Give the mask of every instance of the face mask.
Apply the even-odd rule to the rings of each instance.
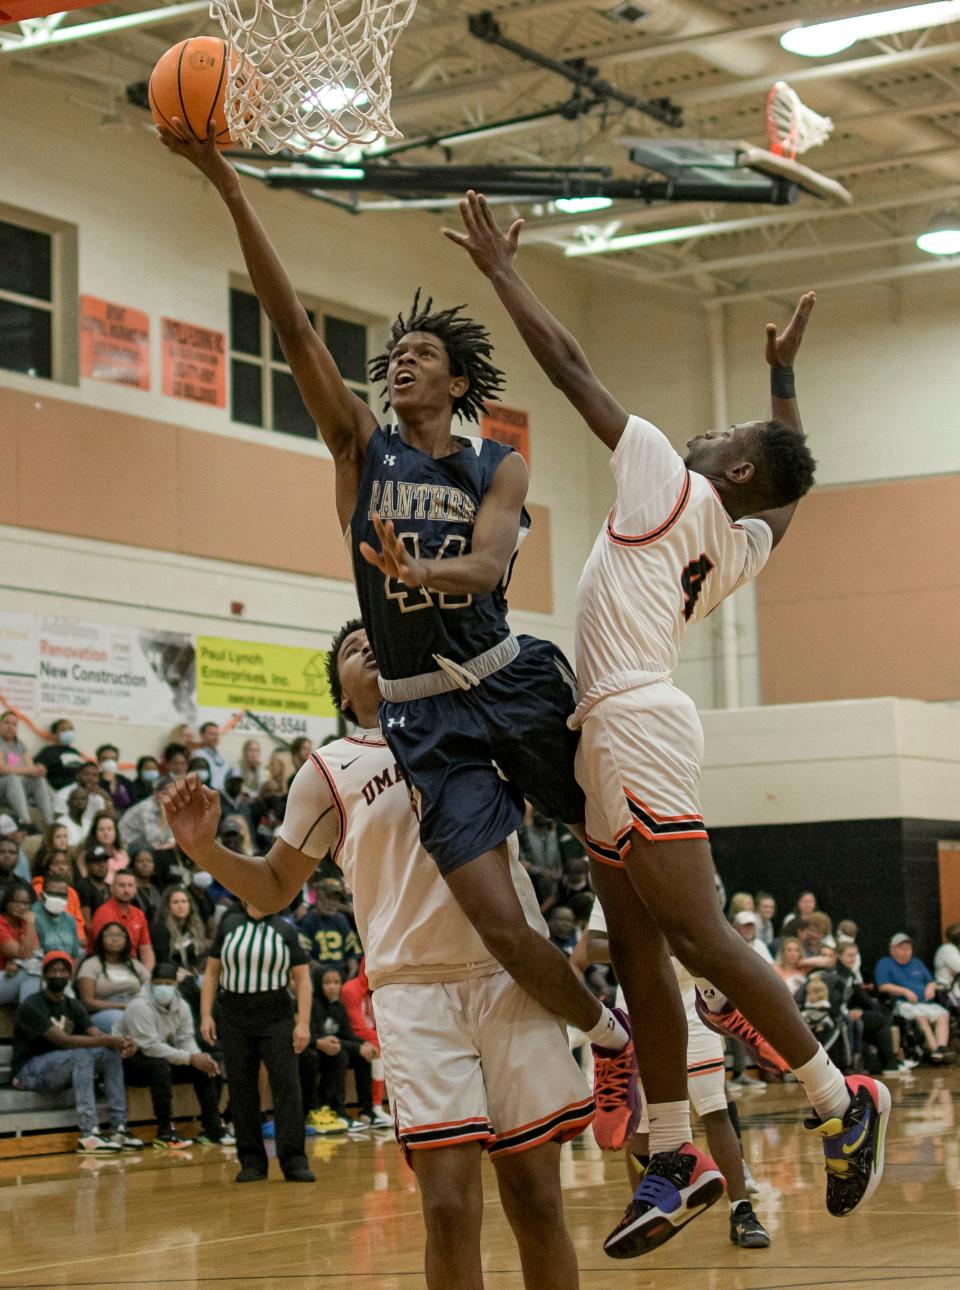
[[[69,983],[69,978],[63,977],[46,977],[45,980],[46,989],[52,994],[62,994]]]
[[[108,774],[116,774],[118,767],[117,761],[110,759],[100,763],[100,768],[103,773]]]
[[[194,772],[201,783],[205,783],[209,782],[210,776],[209,770],[199,770],[199,769]]]
[[[212,875],[205,871],[196,871],[192,877],[192,885],[202,891],[210,887],[213,881]]]
[[[76,743],[76,732],[72,730],[58,732],[58,741],[62,746],[71,747]]]
[[[47,912],[52,915],[59,915],[66,911],[67,905],[67,898],[59,896],[50,895],[46,895],[43,901],[44,907]]]
[[[142,771],[141,777],[144,782],[150,784],[154,783],[160,778],[160,773],[158,769],[147,768]]]
[[[168,984],[161,984],[151,986],[152,993],[154,998],[159,1005],[166,1007],[173,1001],[176,993],[176,986]]]

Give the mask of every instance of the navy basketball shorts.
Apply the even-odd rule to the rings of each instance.
[[[585,813],[584,795],[575,778],[574,765],[579,735],[566,726],[578,700],[573,672],[562,652],[549,641],[521,635],[519,656],[473,688],[399,703],[382,700],[379,711],[381,729],[418,800],[421,841],[444,875],[501,844],[521,825],[526,797],[540,814],[566,823],[582,824]]]

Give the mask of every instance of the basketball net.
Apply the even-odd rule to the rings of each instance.
[[[793,159],[827,140],[833,131],[833,121],[828,117],[821,116],[805,105],[793,89],[785,81],[777,81],[769,92],[766,113],[767,132],[771,153]]]
[[[401,137],[390,115],[391,85],[390,65],[394,46],[412,16],[417,0],[251,0],[228,0],[211,0],[210,15],[218,18],[231,51],[224,112],[233,138],[245,146],[273,154],[284,148],[301,154],[318,145],[335,152],[351,144],[368,144],[379,137]]]

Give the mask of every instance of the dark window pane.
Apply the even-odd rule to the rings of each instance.
[[[367,339],[366,327],[338,318],[327,316],[324,321],[324,338],[326,346],[330,351],[341,374],[346,379],[364,383],[367,379],[366,366],[367,355],[366,350]]]
[[[274,371],[272,375],[273,405],[273,428],[281,432],[316,439],[316,426],[303,404],[300,394],[292,377],[286,372]]]
[[[51,314],[46,311],[32,308],[0,299],[0,367],[10,370],[47,378],[52,378]]]
[[[259,365],[233,360],[231,364],[231,415],[234,421],[257,426],[263,426],[262,399],[262,371]]]
[[[0,221],[0,288],[17,293],[47,300],[51,300],[51,236],[47,234]]]
[[[272,360],[275,362],[286,362],[277,334],[271,326],[271,346]],[[306,311],[312,327],[316,328],[316,318],[315,311],[308,309]]]
[[[230,288],[230,314],[231,348],[239,352],[259,355],[261,351],[260,318],[260,306],[257,297],[251,293]]]

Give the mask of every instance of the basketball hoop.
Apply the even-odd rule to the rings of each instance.
[[[390,116],[392,52],[414,11],[417,0],[253,0],[253,11],[245,0],[211,0],[210,15],[218,18],[230,48],[238,55],[230,61],[225,103],[226,117],[233,139],[271,154],[286,149],[302,154],[317,145],[335,152],[350,144],[368,144],[379,137],[402,137]]]
[[[809,149],[825,142],[833,131],[833,123],[830,118],[821,116],[805,105],[793,89],[785,81],[777,81],[769,92],[766,110],[767,133],[771,152],[779,156],[785,156],[791,160],[804,153]]]

